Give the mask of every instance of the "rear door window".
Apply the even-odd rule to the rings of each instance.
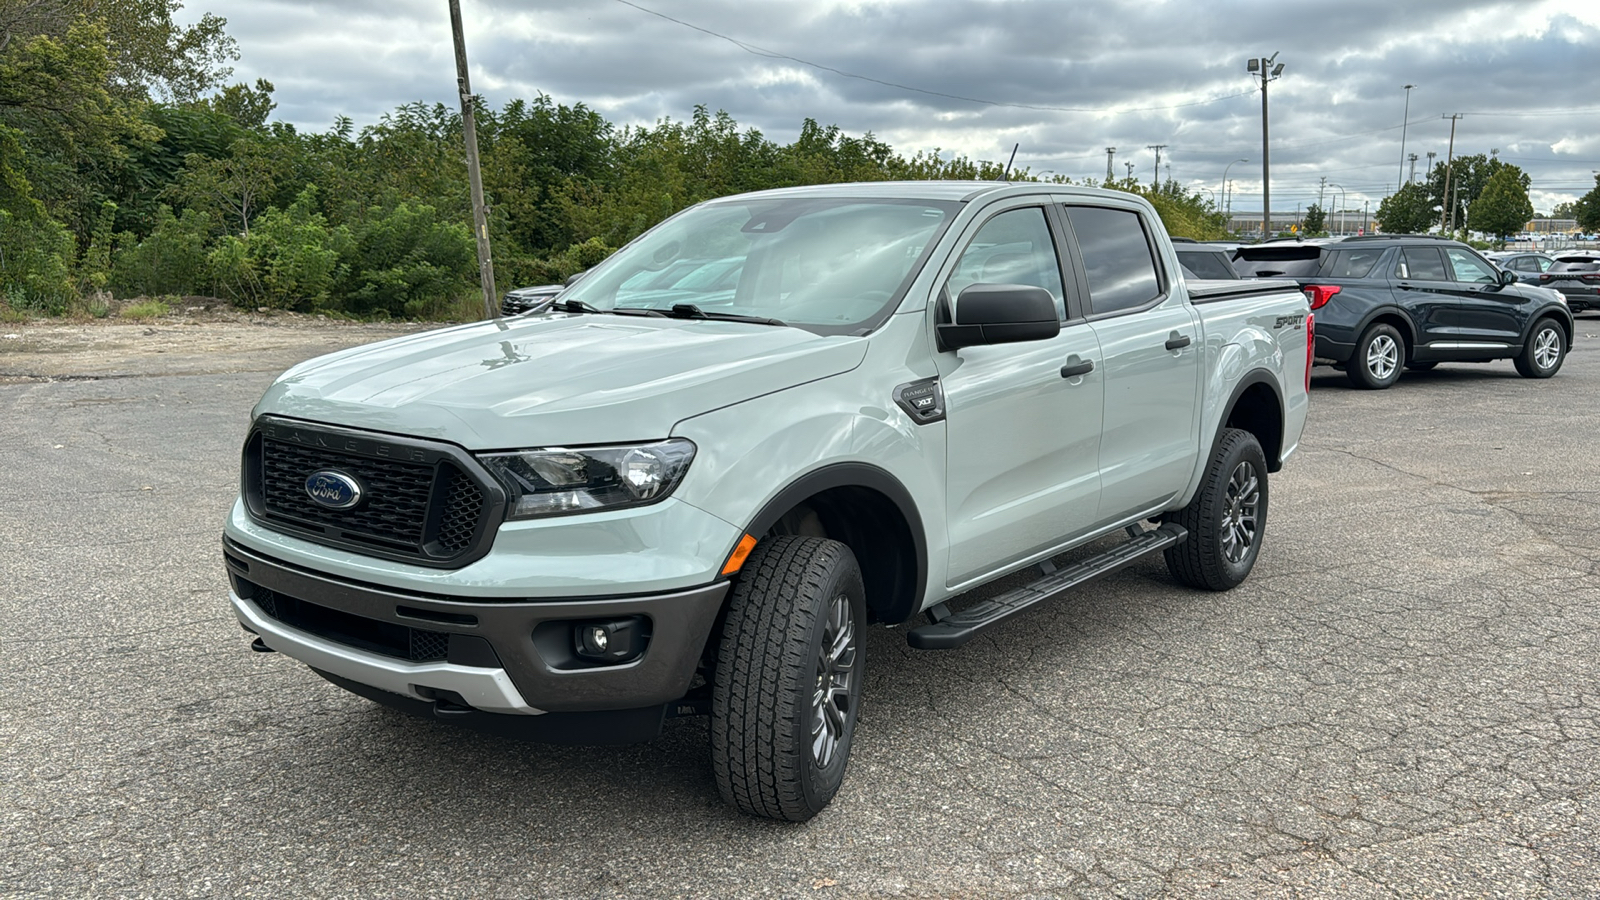
[[[1384,253],[1383,249],[1371,248],[1332,251],[1328,254],[1328,258],[1318,277],[1358,279],[1366,277]]]
[[[1104,314],[1143,307],[1161,298],[1164,292],[1156,264],[1154,251],[1138,214],[1131,211],[1096,207],[1069,207],[1065,210],[1079,249],[1087,278],[1089,295],[1088,304],[1093,314]]]
[[[1432,281],[1447,281],[1451,280],[1445,267],[1443,256],[1437,247],[1408,247],[1401,250],[1395,272],[1396,278]]]

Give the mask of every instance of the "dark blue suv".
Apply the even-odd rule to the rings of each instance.
[[[1498,269],[1468,246],[1454,240],[1400,235],[1356,237],[1324,242],[1276,242],[1242,247],[1234,252],[1234,266],[1244,277],[1285,277],[1297,280],[1308,297],[1315,317],[1315,357],[1344,370],[1355,387],[1380,390],[1396,383],[1403,369],[1426,370],[1442,362],[1482,362],[1512,358],[1519,373],[1529,378],[1547,378],[1558,372],[1573,338],[1573,317],[1562,297],[1555,291],[1518,283],[1515,275]]]

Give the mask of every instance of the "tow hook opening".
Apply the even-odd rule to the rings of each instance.
[[[430,687],[422,685],[411,685],[412,689],[417,695],[434,702],[434,715],[444,716],[457,715],[475,712],[475,708],[468,703],[462,695],[455,691]]]

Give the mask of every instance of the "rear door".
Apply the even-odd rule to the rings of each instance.
[[[1409,314],[1417,330],[1416,341],[1418,345],[1459,341],[1458,308],[1455,284],[1445,263],[1444,255],[1437,246],[1402,246],[1396,255],[1390,281],[1395,302]]]
[[[1137,207],[1073,204],[1061,208],[1073,238],[1072,251],[1083,277],[1090,322],[1099,342],[1105,385],[1104,424],[1099,454],[1101,492],[1098,520],[1101,524],[1162,506],[1187,487],[1196,463],[1201,341],[1195,312],[1175,285],[1176,273],[1166,271],[1153,234],[1162,224],[1148,221]]]

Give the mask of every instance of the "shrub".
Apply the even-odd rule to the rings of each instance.
[[[365,221],[353,225],[342,259],[342,276],[334,291],[334,299],[348,312],[366,316],[398,316],[414,318],[434,313],[469,289],[477,268],[475,242],[466,225],[441,222],[433,206],[401,202],[391,209],[372,208]]]
[[[143,321],[167,315],[170,311],[168,304],[160,300],[149,300],[142,303],[132,305],[123,309],[120,315],[124,318],[132,319],[138,321]]]
[[[110,281],[113,291],[120,296],[197,293],[207,281],[206,245],[210,224],[206,215],[195,209],[185,210],[180,218],[175,216],[169,206],[158,207],[156,226],[144,240],[134,243],[129,236],[115,254]]]
[[[9,307],[18,312],[37,311],[60,315],[75,294],[70,266],[74,253],[74,242],[70,234],[59,222],[47,217],[23,218],[0,208],[0,293]]]

